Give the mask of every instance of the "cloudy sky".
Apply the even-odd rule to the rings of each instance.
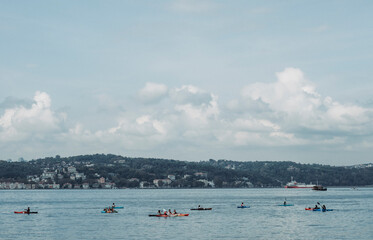
[[[270,160],[345,165],[373,162],[373,1],[317,1],[219,1],[197,0],[155,1],[46,1],[2,1],[0,9],[0,159],[30,159],[57,155],[66,156],[97,153],[110,153],[133,157],[152,157],[195,161],[212,159],[228,159],[242,161]]]

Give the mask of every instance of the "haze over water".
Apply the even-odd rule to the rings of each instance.
[[[357,239],[373,239],[373,188],[361,188],[357,190],[346,188],[330,188],[325,192],[319,192],[306,189],[176,189],[140,190],[136,189],[114,190],[13,190],[0,191],[0,240],[26,239],[162,239],[166,238],[179,239]],[[148,217],[148,214],[156,214],[157,210],[170,209],[175,209],[181,213],[189,213],[189,217],[160,218]],[[314,206],[317,201],[335,210],[327,213],[304,211],[305,207]],[[100,211],[105,207],[110,206],[114,201],[117,206],[125,206],[116,214],[104,214]],[[16,214],[12,212],[22,210],[30,205],[32,211],[38,211],[40,214],[30,215]],[[213,207],[213,211],[190,211],[190,208],[199,206],[206,207]],[[239,209],[235,207],[242,202],[252,207],[248,209]],[[285,198],[293,207],[276,206],[283,202]]]

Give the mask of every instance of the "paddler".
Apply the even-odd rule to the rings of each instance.
[[[323,212],[324,211],[326,211],[326,206],[324,204],[322,207]]]
[[[244,205],[243,201],[241,204],[241,207],[245,206]]]
[[[284,202],[284,205],[286,205],[287,201],[286,203],[286,199]]]
[[[174,208],[174,210],[173,214],[177,214],[176,210]]]
[[[26,211],[27,214],[30,214],[30,207],[28,207]]]
[[[158,211],[158,215],[162,215],[161,211],[159,209]]]
[[[314,209],[319,209],[318,205],[315,205]]]

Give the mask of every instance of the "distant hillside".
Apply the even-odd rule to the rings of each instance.
[[[214,160],[194,162],[149,158],[132,158],[109,154],[95,154],[69,157],[63,158],[59,156],[34,160],[27,162],[12,162],[0,161],[0,182],[4,185],[0,188],[18,188],[13,182],[23,183],[20,188],[122,188],[126,187],[133,188],[166,188],[225,187],[229,188],[252,187],[283,187],[292,177],[299,182],[312,183],[316,184],[316,182],[325,186],[360,186],[373,185],[373,168],[371,164],[346,167],[338,167],[315,164],[301,164],[293,162],[241,162],[225,160]]]

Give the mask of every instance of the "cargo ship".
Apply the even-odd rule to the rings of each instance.
[[[309,184],[302,183],[296,182],[294,179],[293,181],[293,177],[292,177],[290,182],[288,182],[285,186],[285,188],[312,188],[316,185],[311,183]]]

